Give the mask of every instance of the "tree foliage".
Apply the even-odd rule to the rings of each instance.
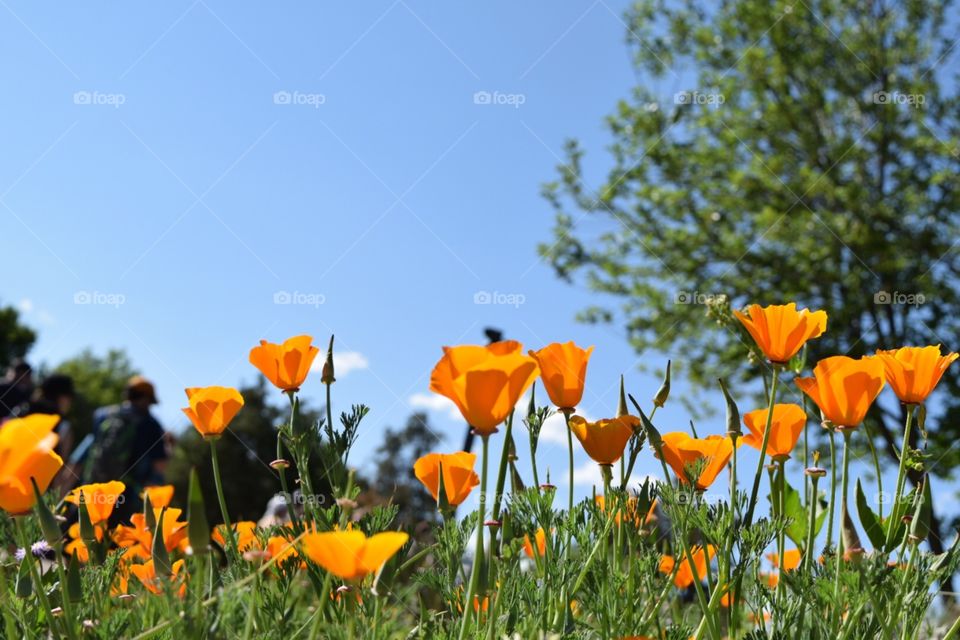
[[[3,305],[0,309],[0,368],[4,369],[15,359],[24,357],[37,339],[36,333],[29,327],[21,323],[19,311],[15,307]]]
[[[940,343],[956,350],[960,333],[960,295],[957,291],[960,256],[954,247],[960,221],[960,119],[950,1],[734,0],[723,2],[641,0],[627,13],[628,38],[639,80],[629,99],[621,101],[606,121],[613,140],[605,181],[594,189],[583,178],[583,147],[571,140],[558,178],[544,189],[557,214],[553,241],[540,247],[559,275],[607,295],[608,305],[586,309],[580,316],[588,322],[622,322],[636,350],[669,350],[695,384],[708,384],[718,376],[728,377],[747,350],[741,328],[725,320],[729,306],[789,301],[829,311],[828,333],[811,345],[808,362],[840,352],[856,356],[882,348]],[[943,403],[927,422],[934,445],[952,443],[960,434],[960,367],[950,369],[938,397]],[[898,406],[885,406],[872,415],[871,429],[892,458],[902,413]],[[932,472],[943,473],[958,461],[944,445],[935,454]],[[653,87],[662,82],[683,85],[680,92],[663,97]]]
[[[101,357],[88,348],[77,355],[64,361],[55,367],[55,371],[69,376],[73,379],[76,394],[69,417],[77,442],[91,432],[93,412],[98,408],[119,403],[123,400],[123,394],[129,379],[140,372],[132,363],[127,353],[121,349],[110,349]]]

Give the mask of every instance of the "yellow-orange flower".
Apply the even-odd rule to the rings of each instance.
[[[402,532],[387,532],[376,534],[368,538],[361,532],[352,530],[305,534],[302,540],[304,553],[314,562],[333,574],[345,580],[361,580],[369,574],[377,572],[407,541],[409,536]]]
[[[799,567],[802,557],[802,553],[800,549],[789,549],[784,552],[784,565],[783,569],[786,571],[790,571]],[[779,555],[776,553],[771,553],[766,556],[768,559],[774,566],[779,568]]]
[[[113,538],[118,546],[125,549],[124,558],[134,558],[147,559],[152,557],[152,551],[153,537],[142,513],[136,513],[130,517],[131,526],[118,525],[114,531]],[[165,546],[168,552],[177,549],[185,550],[188,545],[187,532],[187,523],[178,521],[182,511],[175,508],[166,508],[164,515],[163,529],[162,533]],[[155,520],[159,523],[161,509],[154,508]]]
[[[148,496],[153,507],[157,509],[170,506],[175,489],[174,485],[155,485],[145,487],[142,497],[144,500]]]
[[[92,524],[96,525],[108,521],[117,501],[125,490],[125,483],[118,481],[112,481],[105,483],[99,483],[83,485],[72,490],[63,500],[76,505],[80,505],[80,497],[81,491]]]
[[[239,391],[233,388],[217,386],[190,388],[185,389],[190,407],[182,409],[199,433],[205,438],[216,438],[220,436],[243,405],[244,401]]]
[[[771,431],[767,445],[766,453],[774,459],[783,460],[788,459],[802,432],[807,419],[806,412],[797,404],[775,404],[771,421]],[[743,420],[750,433],[744,435],[743,442],[759,451],[762,445],[769,410],[765,408],[749,412],[743,416]]]
[[[878,350],[876,354],[884,365],[886,381],[903,404],[918,404],[923,403],[936,386],[949,365],[958,358],[958,354],[952,352],[942,356],[940,345],[921,347],[904,347],[893,350]]]
[[[795,302],[784,305],[772,305],[765,307],[755,304],[748,306],[746,315],[738,310],[733,312],[753,338],[757,345],[772,363],[786,363],[801,349],[808,340],[819,337],[826,330],[827,320],[827,313],[821,310],[813,312],[807,309],[797,310]]]
[[[129,567],[130,572],[134,574],[147,590],[154,594],[160,595],[164,592],[163,578],[157,576],[153,560],[151,559],[143,564],[134,564]],[[186,592],[186,574],[184,560],[181,559],[176,561],[171,565],[172,573],[170,580],[177,589],[177,593],[180,598],[183,598]],[[181,577],[181,571],[184,571]]]
[[[621,458],[628,441],[639,423],[637,418],[627,415],[611,419],[605,419],[594,422],[588,422],[583,417],[575,415],[569,419],[570,429],[580,442],[587,454],[597,463],[603,465],[611,465]]]
[[[423,483],[436,501],[438,497],[441,468],[443,477],[443,485],[448,503],[453,506],[461,504],[469,495],[474,487],[480,484],[480,479],[473,470],[476,459],[476,454],[461,451],[451,454],[432,453],[419,458],[414,465],[414,472],[417,478]]]
[[[845,356],[832,356],[819,361],[814,369],[812,378],[799,378],[795,379],[796,385],[817,404],[826,419],[838,428],[855,428],[861,423],[870,407],[884,386],[884,368],[879,358],[868,356],[856,359]]]
[[[9,420],[0,427],[0,509],[14,515],[25,513],[35,505],[35,498],[30,479],[34,478],[40,491],[44,492],[63,464],[61,457],[53,451],[58,441],[58,436],[52,432],[60,419],[57,415],[35,414],[26,417]]]
[[[705,578],[708,563],[714,557],[716,550],[713,545],[707,545],[706,550],[698,545],[690,549],[695,564],[692,568],[685,553],[674,578],[675,586],[682,589],[688,588],[693,584],[695,579],[701,581]],[[673,573],[677,560],[671,555],[663,555],[659,567],[660,572],[668,575]]]
[[[312,336],[302,335],[287,339],[281,345],[261,340],[260,345],[250,351],[249,360],[270,382],[280,389],[286,391],[297,391],[306,378],[315,357],[320,349],[312,345]]]
[[[268,559],[276,559],[276,565],[283,564],[290,559],[299,557],[299,553],[294,543],[283,536],[272,536],[268,539],[266,548]],[[300,567],[305,565],[301,562]]]
[[[495,432],[498,425],[504,421],[528,387],[534,382],[539,370],[535,360],[521,354],[522,344],[512,341],[504,341],[485,346],[467,345],[452,347],[444,347],[444,354],[434,368],[431,377],[430,390],[452,400],[470,426],[480,435],[489,435]]]
[[[536,532],[532,541],[529,535],[524,535],[523,551],[531,559],[535,558],[534,543],[536,546],[536,555],[541,557],[545,555],[546,549],[546,535],[544,530],[541,526]]]
[[[688,483],[688,468],[698,463],[701,459],[705,461],[695,484],[696,490],[705,490],[714,482],[718,474],[727,464],[733,452],[733,441],[727,436],[712,435],[705,438],[693,438],[682,432],[672,432],[662,435],[662,449],[665,460],[674,471],[682,482]]]
[[[232,528],[237,539],[237,547],[240,552],[244,552],[251,548],[259,548],[259,540],[256,534],[257,528],[257,523],[252,521],[242,521],[232,524]],[[221,524],[215,527],[211,537],[220,547],[226,548],[227,543],[224,536],[225,530],[225,526]]]
[[[73,523],[68,529],[67,535],[68,540],[64,547],[64,551],[70,555],[75,555],[79,562],[84,563],[89,562],[89,550],[81,537],[79,523]],[[100,526],[95,526],[94,531],[97,541],[102,541],[104,533]]]
[[[594,348],[593,346],[586,349],[580,348],[573,341],[565,343],[553,343],[537,351],[529,351],[530,355],[536,360],[540,368],[542,381],[550,399],[559,409],[572,412],[582,399],[588,362]]]
[[[620,506],[617,512],[614,516],[614,521],[618,526],[624,519],[638,528],[651,523],[656,519],[656,513],[657,499],[653,500],[646,514],[640,514],[638,511],[638,499],[635,497],[629,497],[626,502],[626,507]],[[596,495],[595,502],[598,508],[602,512],[606,513],[606,501],[604,495]]]

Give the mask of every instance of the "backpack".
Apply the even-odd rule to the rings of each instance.
[[[133,446],[138,427],[138,420],[132,412],[121,407],[116,407],[108,412],[99,424],[83,470],[83,483],[97,483],[120,479],[131,472]]]

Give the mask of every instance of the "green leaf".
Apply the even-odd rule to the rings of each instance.
[[[194,554],[201,555],[210,551],[211,531],[206,517],[203,497],[195,467],[190,473],[188,496],[188,537],[191,548]]]
[[[157,526],[153,536],[152,553],[153,562],[156,575],[168,577],[172,575],[172,567],[170,561],[168,552],[166,548],[163,533],[163,523],[166,511],[166,508],[162,508],[157,522]]]
[[[879,520],[877,515],[872,511],[868,504],[859,479],[857,479],[856,486],[856,505],[861,525],[870,541],[872,545],[875,549],[883,549],[885,542],[885,531]]]
[[[79,602],[83,600],[82,582],[80,573],[79,562],[75,552],[70,558],[68,565],[67,580],[67,594],[71,602]]]
[[[35,511],[37,515],[44,538],[49,545],[53,548],[59,550],[62,540],[62,534],[55,517],[43,499],[38,487],[35,478],[30,478],[35,498]]]
[[[784,512],[784,516],[790,520],[786,530],[787,535],[799,548],[806,544],[806,539],[808,528],[809,512],[802,504],[799,493],[788,483],[784,483],[785,499]]]
[[[926,539],[930,532],[930,525],[932,509],[932,493],[930,487],[930,475],[924,476],[922,494],[919,496],[911,523],[910,537],[917,543]]]
[[[28,598],[33,592],[33,586],[28,563],[32,560],[25,558],[20,564],[17,572],[16,581],[16,593],[19,598]],[[30,553],[29,548],[26,553]]]

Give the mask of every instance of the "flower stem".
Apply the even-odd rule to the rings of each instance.
[[[464,640],[471,615],[474,597],[477,593],[482,572],[484,550],[483,537],[483,531],[485,519],[486,499],[486,492],[488,476],[488,466],[489,434],[481,435],[482,446],[481,479],[475,549],[474,558],[470,581],[463,607],[463,616],[459,636],[459,640]],[[480,612],[478,609],[477,616],[479,621]]]
[[[831,465],[831,485],[828,512],[828,522],[826,542],[826,548],[829,549],[832,545],[835,514],[835,503],[837,487],[837,474],[835,434],[832,428],[829,430]]]
[[[759,490],[760,480],[763,473],[765,459],[771,432],[771,428],[776,395],[779,379],[780,365],[774,363],[773,368],[773,376],[770,391],[770,397],[765,428],[757,467],[752,487],[751,495],[744,526],[749,527],[752,523]]]
[[[849,467],[849,445],[852,429],[843,429],[844,442],[841,493],[841,519],[844,518],[847,511],[847,499]],[[842,532],[838,539],[837,565],[834,588],[834,603],[840,603],[840,577],[844,562],[844,542]],[[844,526],[841,520],[841,529]]]
[[[33,556],[30,543],[19,517],[13,517],[17,533],[25,552],[24,562],[28,563],[28,569],[30,572],[34,589],[44,610],[44,618],[48,621],[50,629],[53,634],[54,638],[61,638],[59,626],[53,616],[49,600],[46,591],[43,586],[40,572],[37,569],[35,559]]]
[[[226,531],[225,536],[229,541],[230,548],[232,551],[231,559],[239,558],[239,553],[237,543],[231,523],[223,491],[215,439],[210,439],[211,459],[214,475],[216,489],[219,503]]]
[[[903,440],[901,448],[899,467],[893,503],[889,522],[886,533],[885,548],[890,549],[895,531],[897,530],[900,517],[900,503],[905,482],[907,453],[909,449],[910,438],[915,405],[907,405]]]

